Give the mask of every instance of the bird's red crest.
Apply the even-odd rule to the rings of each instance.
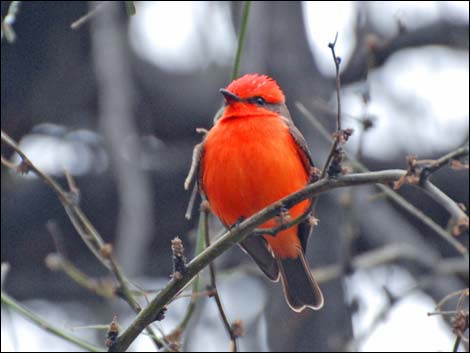
[[[226,88],[229,91],[243,99],[259,96],[264,98],[267,102],[279,104],[285,102],[284,94],[275,80],[265,75],[256,74],[256,73],[254,74],[247,74],[231,82]]]

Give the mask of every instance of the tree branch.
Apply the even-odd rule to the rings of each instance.
[[[16,142],[1,130],[1,141],[12,148],[21,157],[22,161],[14,170],[20,173],[24,173],[31,171],[50,187],[58,197],[74,227],[90,250],[96,257],[114,276],[119,284],[119,290],[117,294],[128,303],[135,313],[139,312],[141,308],[128,285],[129,281],[114,258],[111,245],[105,243],[101,236],[77,204],[75,197],[71,197],[56,181],[35,166],[24,153]],[[150,335],[158,347],[162,347],[163,345],[154,334],[153,330],[149,326],[148,330]],[[3,163],[8,160],[2,156],[1,160],[3,165],[10,169],[12,168],[11,163]]]
[[[446,194],[429,181],[426,180],[423,187],[430,195],[433,199],[444,207],[448,211],[451,216],[451,222],[457,225],[460,224],[466,224],[468,230],[469,219],[468,215],[459,207],[457,203]],[[455,236],[456,235],[454,231]]]
[[[341,84],[340,83],[340,75],[339,71],[341,60],[341,58],[336,56],[335,48],[337,41],[338,37],[338,33],[337,32],[335,38],[333,42],[328,44],[329,49],[330,48],[334,62],[335,66],[336,78],[336,84],[337,106],[337,110],[336,129],[337,131],[341,131],[341,109],[340,88]]]
[[[188,264],[186,274],[181,278],[177,280],[173,278],[167,285],[149,304],[146,308],[142,310],[131,324],[118,338],[115,345],[111,346],[110,351],[125,351],[145,327],[151,323],[158,312],[169,302],[204,268],[228,249],[246,238],[260,225],[279,214],[282,208],[289,208],[302,201],[337,188],[378,183],[389,183],[402,177],[406,172],[402,170],[386,170],[382,171],[346,175],[331,179],[323,179],[300,190],[274,203],[245,220],[233,229],[225,232],[198,256]],[[449,236],[457,250],[464,255],[468,254],[467,249],[454,239]]]
[[[406,211],[418,219],[434,231],[457,250],[461,254],[469,252],[443,228],[420,210],[414,206],[403,197],[386,185],[379,185],[376,186],[389,198]],[[309,112],[299,101],[295,104],[299,110],[303,113],[324,138],[328,140],[330,139],[328,131],[323,126],[314,115]],[[368,168],[356,159],[350,153],[345,152],[348,159],[355,169],[364,172],[369,172]]]
[[[341,174],[341,163],[343,156],[343,151],[341,144],[345,143],[352,132],[349,128],[347,132],[342,130],[341,125],[341,94],[340,87],[341,89],[340,68],[341,58],[336,55],[335,48],[339,34],[337,32],[334,41],[328,45],[331,51],[334,62],[336,75],[336,91],[337,103],[336,126],[336,131],[334,134],[334,140],[322,170],[320,178],[325,177],[327,173],[330,176],[336,176],[337,174]],[[314,201],[314,208],[317,201]]]
[[[428,254],[424,254],[420,248],[412,247],[408,245],[392,243],[369,251],[351,258],[351,266],[355,271],[373,268],[381,265],[403,261],[411,261],[421,266],[427,270],[432,270],[437,275],[460,274],[468,273],[468,262],[463,257],[449,258],[429,257]],[[324,283],[332,280],[342,275],[342,266],[338,264],[334,264],[316,268],[311,270],[316,280],[320,283]]]
[[[357,47],[347,66],[341,75],[342,83],[349,84],[364,79],[370,69],[382,66],[393,54],[401,50],[409,48],[416,48],[431,45],[439,45],[469,50],[469,28],[468,24],[456,24],[445,20],[441,20],[410,31],[403,31],[393,38],[387,40],[378,38],[375,34],[369,34],[370,38],[364,41],[367,47]]]
[[[186,273],[178,279],[173,278],[167,285],[150,303],[147,307],[140,312],[134,321],[118,338],[115,344],[111,347],[109,351],[124,351],[147,326],[152,323],[156,315],[167,304],[206,266],[228,249],[250,235],[260,225],[279,214],[282,209],[289,208],[300,202],[336,188],[377,183],[386,184],[397,180],[407,173],[403,170],[387,170],[383,171],[344,175],[336,178],[323,179],[300,190],[267,207],[244,221],[234,229],[227,231],[210,246],[188,264]],[[2,140],[19,153],[24,161],[19,165],[26,164],[26,170],[31,170],[53,188],[68,211],[74,215],[80,221],[84,221],[82,225],[95,232],[95,237],[100,235],[91,226],[88,220],[77,206],[72,204],[66,192],[53,180],[35,167],[24,154],[16,143],[12,140],[2,131]],[[462,254],[468,255],[468,250],[446,232],[444,238]],[[127,281],[117,266],[113,270],[120,274],[117,278],[127,287]],[[113,261],[111,257],[108,261]]]
[[[426,171],[427,176],[441,168],[447,165],[453,160],[455,160],[469,155],[469,147],[468,142],[466,145],[458,148],[454,150],[434,161],[430,164],[430,166],[424,168]]]
[[[251,6],[251,1],[245,1],[245,3],[242,17],[242,21],[239,34],[237,49],[234,66],[232,74],[232,80],[233,80],[238,77],[239,72],[239,68],[241,60],[241,55],[243,50],[243,46],[245,34]]]
[[[68,333],[63,330],[56,327],[44,320],[40,317],[23,306],[15,300],[1,290],[1,302],[6,305],[13,310],[34,323],[45,330],[71,343],[88,351],[95,352],[103,352],[104,350]]]

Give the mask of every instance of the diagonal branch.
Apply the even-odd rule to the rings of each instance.
[[[224,233],[198,256],[188,264],[186,274],[178,280],[172,279],[162,291],[139,314],[126,330],[119,336],[115,344],[109,350],[114,352],[125,351],[136,338],[153,320],[156,314],[182,290],[201,270],[234,245],[245,239],[260,225],[279,214],[282,208],[289,208],[302,201],[337,188],[378,183],[385,184],[397,180],[405,174],[405,170],[386,170],[382,171],[346,175],[331,179],[323,179],[300,190],[286,197],[262,210],[245,220],[236,227]],[[461,254],[468,255],[468,249],[450,236],[448,240]]]
[[[102,237],[77,204],[76,199],[63,189],[56,181],[36,167],[25,154],[16,142],[2,130],[1,133],[1,141],[13,149],[21,158],[21,162],[16,168],[10,163],[4,163],[8,160],[2,156],[1,160],[3,165],[18,172],[23,173],[31,171],[48,185],[55,193],[61,202],[68,216],[74,227],[90,250],[97,258],[114,276],[119,284],[119,288],[116,292],[120,297],[126,301],[136,314],[141,310],[141,308],[129,286],[129,281],[124,274],[121,268],[114,258],[111,245],[105,243]],[[163,345],[153,332],[150,326],[147,330],[158,347],[162,347]]]
[[[89,343],[77,337],[72,335],[57,327],[51,324],[44,320],[36,314],[32,312],[28,309],[23,306],[11,297],[2,291],[1,294],[1,302],[21,315],[36,324],[40,327],[49,332],[57,336],[62,338],[71,343],[88,351],[93,352],[103,352],[104,350]]]

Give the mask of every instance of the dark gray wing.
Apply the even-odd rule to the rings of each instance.
[[[302,160],[305,169],[309,175],[312,175],[312,169],[314,166],[313,160],[307,144],[302,134],[294,124],[289,112],[285,104],[281,104],[278,111],[289,129],[290,133],[297,145],[299,154]]]
[[[308,146],[302,134],[294,124],[287,108],[284,104],[280,106],[279,111],[283,120],[289,128],[289,131],[297,146],[297,150],[307,173],[310,175],[310,182],[314,181],[314,176],[312,173],[314,165]],[[307,243],[309,237],[312,231],[313,227],[310,223],[304,222],[298,225],[298,235],[304,252],[306,251]],[[313,205],[313,198],[311,203]]]
[[[263,237],[259,236],[250,236],[240,243],[240,245],[245,252],[250,255],[250,256],[267,277],[272,281],[277,282],[279,279],[280,273],[279,268],[277,262],[275,258],[269,249],[266,241]]]

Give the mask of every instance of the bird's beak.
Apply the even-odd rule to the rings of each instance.
[[[222,88],[219,91],[224,97],[226,104],[227,105],[232,103],[241,101],[241,98],[239,97],[227,90]]]

